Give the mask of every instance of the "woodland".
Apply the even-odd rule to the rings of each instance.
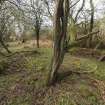
[[[0,105],[105,105],[105,0],[0,0]]]

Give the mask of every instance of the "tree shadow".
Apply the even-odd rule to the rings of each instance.
[[[60,82],[69,76],[73,74],[73,72],[71,71],[67,71],[65,72],[61,72],[60,74],[60,72],[57,74],[56,83],[59,83]]]
[[[65,68],[66,71],[63,70],[60,70],[57,75],[57,77],[56,77],[56,83],[60,83],[62,80],[64,80],[69,77],[69,76],[76,75],[77,77],[79,77],[79,78],[84,78],[85,79],[88,78],[89,79],[90,76],[90,73],[92,73],[92,72],[76,71],[76,70],[69,70],[69,69]],[[66,70],[67,69],[67,70]]]

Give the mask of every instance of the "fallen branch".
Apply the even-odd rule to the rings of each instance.
[[[76,39],[76,41],[77,41],[89,38],[89,36],[95,35],[96,34],[100,32],[98,31],[94,32],[93,32],[86,34],[88,35],[84,35]]]
[[[17,51],[5,56],[6,57],[10,57],[17,54],[26,53],[31,53],[31,52],[36,54],[40,54],[41,53],[35,50],[31,50],[33,51]]]

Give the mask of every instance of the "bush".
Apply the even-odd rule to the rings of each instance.
[[[0,74],[4,74],[5,71],[8,67],[8,62],[7,64],[6,60],[2,60],[1,62],[0,60]]]

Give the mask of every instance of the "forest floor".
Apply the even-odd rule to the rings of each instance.
[[[105,105],[105,62],[101,62],[97,60],[102,52],[103,51],[96,51],[95,53],[90,49],[74,48],[69,51],[65,56],[64,62],[63,63],[59,70],[59,77],[57,82],[54,86],[48,87],[46,87],[46,83],[49,71],[49,67],[51,59],[52,52],[52,48],[42,48],[38,49],[27,47],[20,47],[20,45],[17,46],[16,47],[14,43],[10,49],[13,53],[14,54],[10,54],[8,57],[4,57],[0,56],[1,60],[0,61],[0,105]]]

